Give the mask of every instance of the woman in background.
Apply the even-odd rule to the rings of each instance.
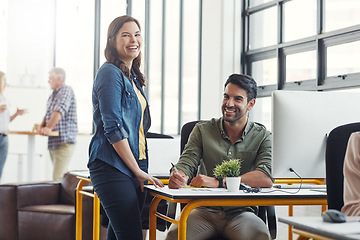
[[[8,150],[8,139],[7,132],[9,129],[9,123],[14,120],[17,116],[22,115],[26,112],[22,109],[17,109],[17,110],[14,114],[10,116],[10,104],[4,95],[4,91],[6,87],[6,77],[5,73],[0,71],[0,180],[1,182],[2,172],[7,158]]]
[[[90,143],[89,151],[90,155],[88,165],[93,186],[109,219],[108,232],[108,239],[127,240],[142,240],[141,213],[145,198],[143,190],[145,181],[150,181],[156,186],[163,186],[160,180],[148,175],[148,160],[147,145],[145,137],[151,122],[150,118],[149,107],[142,88],[145,86],[145,76],[140,72],[142,37],[138,20],[126,15],[114,19],[108,29],[107,40],[105,55],[107,62],[103,64],[97,73],[93,86],[92,96],[93,108],[93,120],[96,126],[95,133]]]
[[[350,216],[360,216],[360,184],[359,186],[360,180],[360,132],[354,132],[350,135],[348,143],[344,160],[343,172],[344,176],[344,205],[341,210],[345,215]]]

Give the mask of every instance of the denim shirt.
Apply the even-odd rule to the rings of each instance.
[[[119,68],[112,64],[108,63],[104,63],[98,71],[93,86],[92,96],[93,110],[93,119],[95,126],[95,133],[90,143],[89,150],[89,159],[88,166],[96,159],[104,161],[129,176],[135,177],[133,173],[126,165],[114,149],[112,144],[127,138],[134,157],[142,170],[147,172],[148,166],[147,158],[139,161],[139,131],[142,112],[140,103],[134,90],[131,80],[128,79]],[[148,102],[144,113],[143,124],[145,136],[151,124]],[[144,93],[133,72],[136,85],[145,98]],[[146,149],[146,157],[147,155],[147,147]]]

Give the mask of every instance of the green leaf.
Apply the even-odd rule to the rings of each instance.
[[[231,159],[227,161],[225,159],[220,165],[216,165],[216,166],[213,171],[215,177],[236,177],[240,176],[240,173],[242,161],[241,159]]]

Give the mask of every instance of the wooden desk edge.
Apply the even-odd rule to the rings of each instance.
[[[247,199],[241,198],[223,199],[225,198],[210,199],[212,198],[206,199],[176,199],[160,194],[150,191],[150,194],[155,197],[166,200],[171,202],[180,203],[193,203],[191,204],[199,203],[203,203],[205,202],[210,205],[203,205],[206,206],[279,206],[283,205],[287,206],[292,205],[327,205],[327,200],[326,195],[320,197],[314,198],[282,198],[278,199],[270,198],[260,198],[256,199],[252,198]],[[237,204],[241,200],[241,205]]]
[[[9,131],[5,133],[8,134],[12,134],[27,135],[41,135],[37,132],[27,131]],[[59,136],[59,132],[57,131],[52,131],[49,136]]]

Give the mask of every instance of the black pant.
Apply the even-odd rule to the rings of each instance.
[[[91,181],[102,205],[109,219],[108,232],[108,240],[142,240],[141,213],[144,203],[144,194],[141,190],[138,180],[128,176],[110,165],[100,160],[96,160],[89,166]]]

